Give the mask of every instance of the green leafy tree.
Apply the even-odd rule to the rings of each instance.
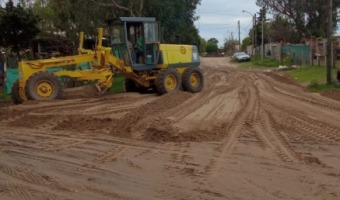
[[[267,31],[268,35],[268,39],[272,42],[283,42],[298,43],[300,40],[299,35],[294,27],[287,19],[283,18],[279,15],[276,15],[272,21],[268,24],[268,29]]]
[[[311,0],[307,1],[297,0],[283,0],[279,1],[275,0],[257,0],[256,4],[262,7],[266,6],[273,14],[283,16],[289,20],[294,26],[297,31],[298,37],[301,38],[313,36],[320,37],[325,37],[326,35],[327,26],[326,25],[328,12],[327,5],[325,0]],[[338,16],[337,11],[340,7],[340,0],[333,0],[333,30],[336,30],[339,20]]]
[[[262,44],[262,32],[264,32],[264,44],[268,43],[267,34],[268,36],[267,25],[267,20],[266,13],[267,15],[267,10],[264,6],[263,8],[261,8],[258,14],[259,17],[257,19],[256,32],[257,32],[255,40],[255,42],[257,45],[257,46]],[[263,25],[263,31],[262,28],[262,23]]]
[[[21,59],[19,51],[23,48],[27,48],[29,46],[30,42],[39,32],[37,25],[38,21],[38,17],[33,13],[31,9],[25,9],[19,4],[15,7],[12,0],[9,0],[6,5],[1,15],[0,22],[0,39],[3,46],[12,48],[13,51],[16,52],[19,60]]]
[[[218,40],[215,38],[211,38],[207,41],[206,52],[209,53],[214,53],[218,51]]]
[[[194,22],[198,19],[195,15],[195,10],[202,0],[165,0],[161,1],[157,0],[145,0],[145,16],[154,17],[161,22],[162,30],[162,38],[164,42],[169,43],[198,44],[200,40],[197,28],[194,26]]]
[[[53,33],[59,33],[64,35],[71,41],[77,42],[78,38],[77,34],[81,31],[85,32],[87,36],[97,36],[97,27],[105,27],[105,23],[107,19],[112,19],[123,16],[146,17],[154,17],[161,22],[162,32],[162,41],[165,43],[175,43],[194,44],[199,45],[200,41],[198,31],[194,24],[197,19],[195,11],[201,0],[166,0],[162,1],[156,0],[70,0],[18,0],[25,9],[33,10],[36,15],[40,16],[39,27],[43,30],[39,37],[53,36]]]
[[[200,41],[199,50],[200,53],[206,52],[207,43],[205,39],[200,37]]]
[[[39,12],[39,15],[44,16],[44,22],[42,25],[43,28],[48,28],[58,32],[65,32],[68,38],[76,40],[75,36],[80,31],[84,31],[88,34],[92,35],[96,35],[97,26],[105,26],[105,22],[107,19],[111,19],[123,16],[142,17],[156,17],[157,20],[161,22],[162,30],[162,37],[164,42],[169,43],[176,43],[199,44],[199,37],[197,28],[194,25],[194,21],[198,19],[195,15],[196,6],[200,4],[201,0],[165,0],[161,1],[157,0],[90,0],[86,1],[82,0],[36,0],[34,4],[35,11]],[[22,0],[26,2],[31,0]]]
[[[242,50],[246,50],[248,46],[252,45],[252,38],[250,37],[245,37],[242,41],[242,48],[241,46]]]
[[[218,46],[217,45],[212,43],[208,43],[206,47],[206,52],[209,53],[214,53],[218,51]]]

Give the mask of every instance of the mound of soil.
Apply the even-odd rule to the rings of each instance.
[[[95,86],[91,85],[86,85],[88,86],[83,86],[71,88],[65,88],[64,90],[63,99],[67,99],[84,98],[89,98],[98,97],[98,92]]]
[[[335,100],[340,101],[340,90],[334,89],[329,89],[331,90],[326,90],[321,92],[320,94],[325,97]]]
[[[281,75],[277,73],[269,72],[265,72],[265,74],[278,81],[286,84],[293,85],[298,87],[305,88],[297,82],[292,78],[288,76]]]

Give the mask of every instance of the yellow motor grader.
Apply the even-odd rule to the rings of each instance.
[[[69,77],[77,81],[86,80],[95,81],[98,92],[103,93],[107,91],[112,85],[113,78],[115,73],[119,73],[125,77],[125,88],[127,92],[134,91],[138,92],[145,91],[151,88],[155,89],[159,95],[182,89],[193,93],[201,91],[204,81],[202,72],[199,68],[200,62],[197,46],[188,45],[160,44],[159,23],[154,18],[142,17],[121,17],[115,20],[108,21],[109,26],[105,29],[99,28],[95,49],[84,49],[84,33],[80,32],[80,37],[78,55],[30,61],[21,61],[18,66],[19,78],[14,84],[12,88],[12,98],[14,103],[19,104],[26,100],[50,100],[62,97],[63,85],[59,77]],[[71,66],[79,66],[84,63],[88,64],[91,68],[85,69],[78,67],[71,69]],[[61,70],[50,72],[49,68],[61,67]]]

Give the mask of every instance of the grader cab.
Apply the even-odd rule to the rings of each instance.
[[[200,92],[203,87],[203,74],[199,68],[200,62],[197,47],[193,45],[160,44],[159,23],[154,18],[134,17],[121,17],[115,20],[108,21],[108,26],[105,30],[102,28],[98,28],[98,35],[95,49],[84,49],[84,33],[80,32],[80,37],[78,55],[30,61],[21,61],[18,68],[19,74],[19,79],[14,84],[12,88],[12,98],[15,104],[19,104],[26,100],[50,100],[62,97],[63,89],[63,85],[60,80],[60,77],[69,77],[77,81],[86,80],[95,81],[99,93],[105,93],[112,85],[113,78],[115,73],[119,73],[125,77],[125,88],[127,92],[133,91],[140,92],[152,89],[156,91],[160,95],[182,89],[193,93]],[[90,69],[82,69],[78,66],[85,63],[89,65]],[[52,72],[48,69],[57,67],[62,68],[62,70]],[[107,41],[103,44],[103,38]]]

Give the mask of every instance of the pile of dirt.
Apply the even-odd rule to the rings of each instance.
[[[307,88],[303,86],[297,82],[292,78],[288,76],[282,75],[278,73],[269,72],[265,72],[265,74],[278,81],[283,83],[293,85],[305,89]],[[334,89],[328,89],[330,90],[325,90],[321,92],[320,91],[320,96],[321,95],[328,98],[335,100],[340,101],[340,90]]]
[[[63,92],[63,99],[69,99],[84,98],[88,98],[99,97],[98,92],[95,86],[93,85],[85,85],[87,86],[82,86],[71,88],[65,88]]]
[[[119,119],[111,133],[117,136],[121,136],[121,134],[130,135],[133,130],[137,130],[141,128],[145,127],[145,124],[158,118],[158,116],[168,110],[172,109],[186,100],[193,96],[191,93],[180,91],[171,93],[158,97],[156,100],[141,106],[126,114],[120,119]]]
[[[217,132],[207,130],[203,130],[197,129],[189,131],[183,132],[177,131],[172,128],[161,127],[157,126],[158,127],[149,127],[146,131],[145,135],[143,136],[143,140],[147,141],[156,142],[198,142],[217,141],[221,139],[226,136],[226,133],[221,131],[215,131]]]
[[[155,122],[145,125],[145,130],[143,130],[142,140],[154,142],[193,142],[214,141],[218,141],[225,137],[229,134],[226,131],[227,125],[226,123],[220,124],[217,126],[201,128],[196,128],[186,131],[182,131],[174,126],[173,126],[172,122],[166,119],[158,119],[156,124]]]
[[[90,116],[85,116],[69,115],[71,116],[67,116],[57,124],[58,125],[54,127],[54,130],[63,130],[80,131],[78,132],[85,131],[100,131],[112,127],[113,119],[109,118],[97,118]]]
[[[340,101],[340,90],[334,89],[329,89],[331,90],[326,90],[321,92],[320,94],[325,97],[335,100]]]
[[[302,85],[297,82],[292,78],[288,76],[277,74],[279,73],[267,72],[263,73],[278,81],[286,84],[293,85],[298,87],[305,88]]]

